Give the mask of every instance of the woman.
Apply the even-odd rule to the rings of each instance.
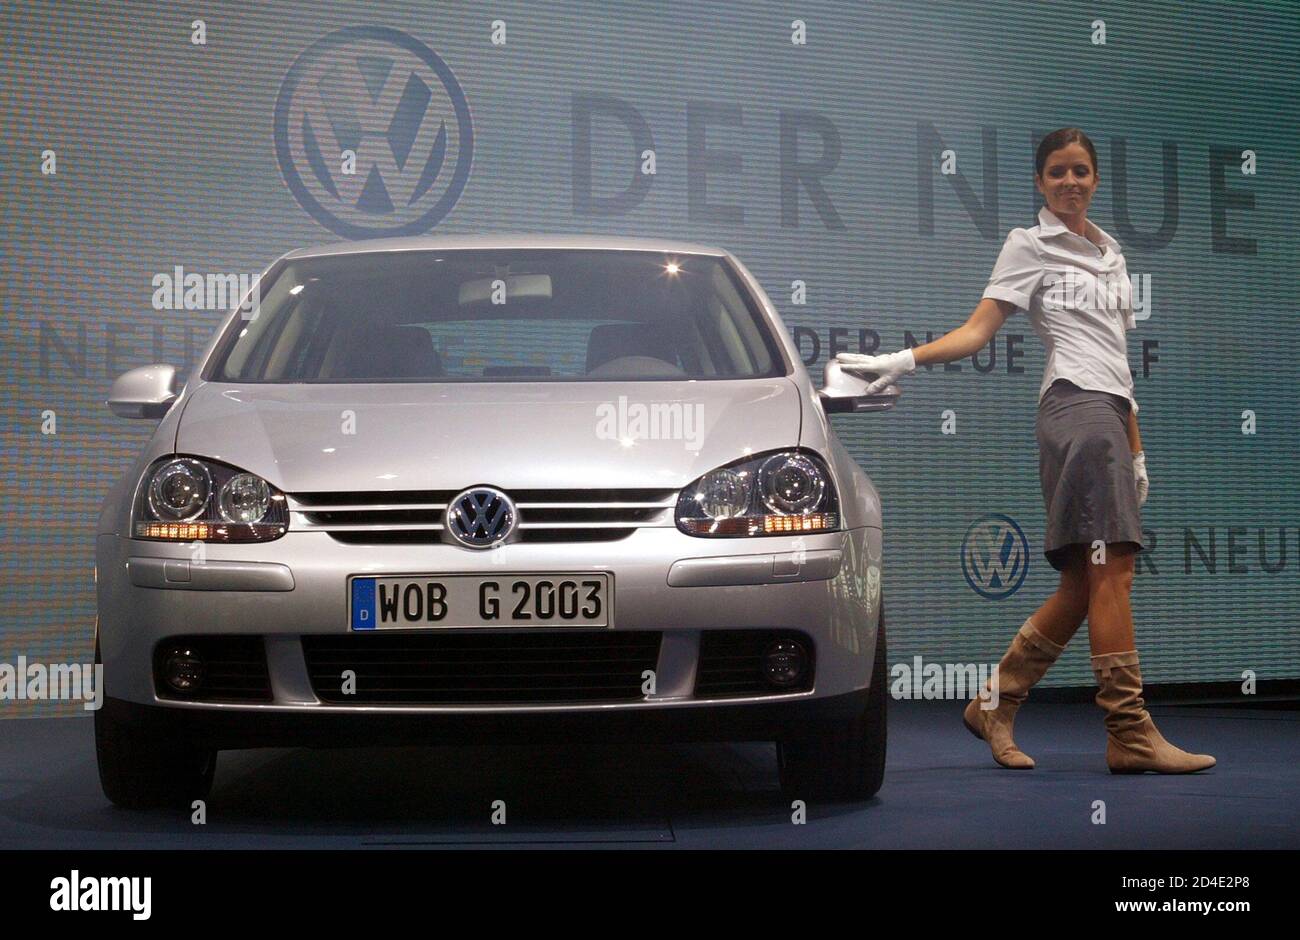
[[[1036,227],[1009,232],[981,301],[964,325],[933,342],[887,355],[840,354],[842,368],[879,375],[867,388],[873,394],[922,365],[960,360],[983,348],[1015,309],[1025,309],[1048,354],[1036,419],[1042,489],[1047,515],[1044,555],[1060,574],[1059,588],[1022,626],[998,666],[998,707],[988,710],[972,699],[962,716],[967,729],[989,743],[994,758],[1003,768],[1032,769],[1035,762],[1017,747],[1012,736],[1014,715],[1032,687],[1058,657],[1086,615],[1089,622],[1092,667],[1100,689],[1095,700],[1106,712],[1107,764],[1113,773],[1186,773],[1213,767],[1216,758],[1182,751],[1163,739],[1145,708],[1129,598],[1136,550],[1143,548],[1140,508],[1146,497],[1148,485],[1124,332],[1134,327],[1127,272],[1119,244],[1085,216],[1099,181],[1095,146],[1080,129],[1064,127],[1044,137],[1035,154],[1035,183],[1047,202]]]

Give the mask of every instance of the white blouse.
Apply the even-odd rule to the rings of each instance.
[[[1065,378],[1082,388],[1110,392],[1130,399],[1134,415],[1138,412],[1132,375],[1127,360],[1126,331],[1136,327],[1131,300],[1131,286],[1120,244],[1090,220],[1085,221],[1091,238],[1072,233],[1046,206],[1039,210],[1037,226],[1010,230],[982,296],[1005,301],[1027,311],[1033,328],[1043,342],[1047,356],[1039,399],[1057,378]]]

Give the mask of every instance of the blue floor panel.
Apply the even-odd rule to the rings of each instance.
[[[1217,768],[1191,776],[1111,776],[1105,766],[1102,715],[1094,705],[1026,703],[1017,720],[1017,743],[1039,763],[1034,771],[1002,770],[960,723],[960,702],[891,702],[887,778],[877,798],[864,804],[810,804],[806,824],[796,825],[777,788],[774,747],[767,745],[618,746],[399,748],[323,751],[289,749],[222,753],[204,825],[193,825],[187,813],[118,811],[103,799],[95,772],[92,721],[82,718],[0,720],[0,848],[405,848],[475,846],[542,848],[561,846],[669,848],[1300,848],[1300,711],[1153,706],[1152,715],[1171,743],[1218,757]],[[491,824],[494,801],[504,801],[506,823]]]

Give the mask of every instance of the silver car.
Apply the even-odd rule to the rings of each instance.
[[[776,741],[782,787],[796,797],[867,798],[879,789],[884,769],[886,688],[879,494],[831,430],[828,413],[887,410],[899,391],[866,397],[868,378],[841,373],[832,358],[817,389],[768,296],[729,251],[672,241],[606,237],[474,236],[379,240],[294,251],[277,260],[219,329],[181,391],[172,366],[135,368],[115,381],[108,404],[116,415],[161,421],[138,460],[107,494],[97,528],[97,661],[103,663],[106,697],[95,718],[99,773],[106,796],[119,806],[175,805],[207,793],[219,749],[421,742],[581,740],[596,736]]]

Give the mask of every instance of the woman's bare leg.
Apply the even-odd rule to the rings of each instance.
[[[969,702],[963,714],[963,723],[974,735],[988,742],[995,761],[1005,767],[1016,769],[1033,769],[1034,761],[1016,746],[1013,737],[1014,716],[1031,689],[1043,676],[1059,656],[1087,613],[1088,596],[1082,551],[1073,551],[1062,569],[1059,587],[1018,631],[998,665],[995,676],[999,690],[999,701],[993,709],[983,709],[979,697]]]
[[[1104,563],[1094,562],[1090,551],[1085,567],[1088,597],[1087,612],[1092,656],[1133,651],[1135,647],[1134,628],[1130,603],[1130,596],[1134,575],[1135,550],[1131,542],[1106,544]]]
[[[1031,617],[1035,628],[1044,636],[1061,646],[1067,645],[1089,611],[1089,599],[1087,573],[1084,569],[1086,558],[1082,546],[1076,546],[1060,576],[1058,588]]]
[[[1130,598],[1136,549],[1132,543],[1107,543],[1104,563],[1088,564],[1086,568],[1089,588],[1089,622],[1093,669],[1099,688],[1095,701],[1106,713],[1105,722],[1108,734],[1106,756],[1109,769],[1115,773],[1189,773],[1214,767],[1216,760],[1212,755],[1189,753],[1169,743],[1159,731],[1144,706],[1142,677],[1135,643]]]

